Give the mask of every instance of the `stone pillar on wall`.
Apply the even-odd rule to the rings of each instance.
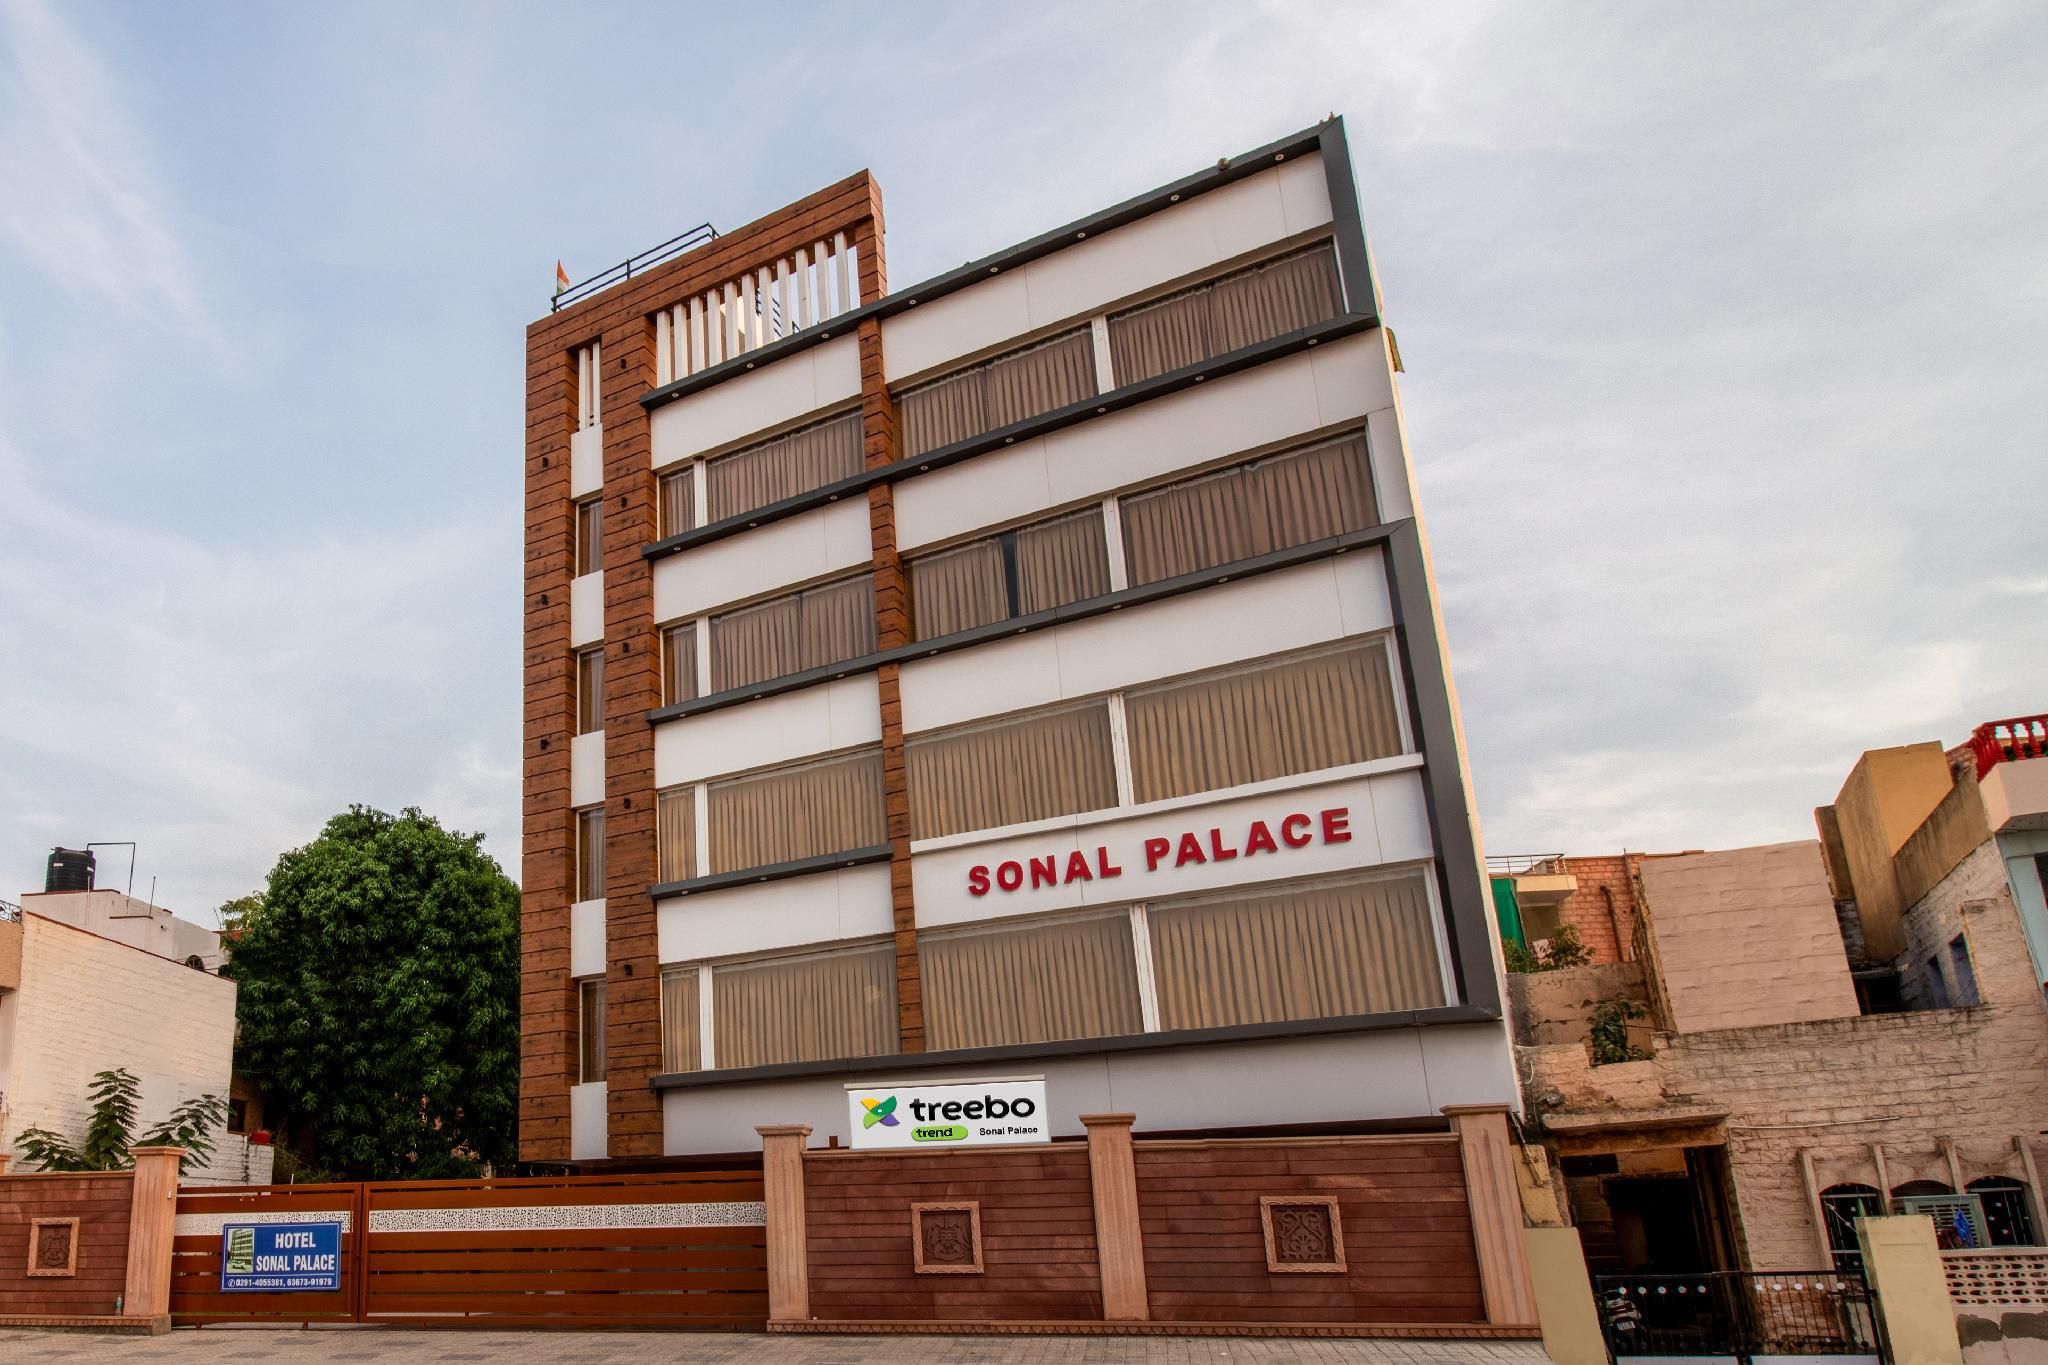
[[[1931,1218],[1923,1214],[1864,1218],[1857,1225],[1865,1272],[1883,1319],[1890,1360],[1899,1365],[1963,1365],[1954,1306],[1948,1290],[1946,1273]]]
[[[803,1161],[810,1125],[772,1125],[756,1127],[762,1141],[769,1304],[770,1322],[808,1321],[810,1317]]]
[[[1113,1321],[1147,1321],[1150,1317],[1131,1132],[1133,1113],[1080,1115],[1087,1131],[1094,1216],[1105,1320]]]
[[[1506,1123],[1506,1104],[1445,1106],[1442,1112],[1451,1118],[1459,1140],[1474,1239],[1488,1323],[1529,1327],[1539,1322],[1537,1300],[1523,1235],[1524,1223],[1519,1185],[1513,1164],[1516,1159]]]
[[[169,1331],[171,1261],[180,1160],[185,1150],[178,1147],[138,1147],[130,1150],[134,1163],[123,1308],[123,1317],[150,1320],[152,1331]]]

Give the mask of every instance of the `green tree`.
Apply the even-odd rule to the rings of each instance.
[[[101,1171],[125,1169],[133,1165],[131,1146],[178,1146],[186,1149],[179,1166],[183,1173],[204,1165],[212,1153],[212,1130],[226,1119],[226,1103],[218,1095],[210,1094],[181,1102],[166,1119],[153,1127],[137,1141],[133,1136],[137,1113],[139,1085],[137,1078],[123,1067],[97,1073],[88,1092],[92,1105],[84,1140],[77,1145],[57,1132],[37,1126],[27,1127],[15,1138],[25,1162],[42,1171]]]
[[[286,1142],[315,1151],[319,1166],[349,1179],[456,1178],[510,1165],[515,1155],[518,1076],[518,889],[482,849],[482,836],[453,833],[412,807],[399,816],[356,805],[330,820],[315,842],[280,857],[256,905],[241,897],[240,933],[232,940],[224,973],[238,981],[239,1068],[265,1089],[267,1115]]]

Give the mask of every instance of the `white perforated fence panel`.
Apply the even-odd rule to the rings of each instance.
[[[1951,1299],[1959,1308],[1973,1305],[2006,1307],[2021,1306],[2048,1307],[2048,1248],[2030,1249],[2009,1248],[1996,1251],[1945,1251],[1943,1258]]]

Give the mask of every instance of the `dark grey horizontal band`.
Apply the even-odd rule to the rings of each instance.
[[[662,538],[643,547],[642,556],[652,561],[722,539],[859,494],[877,484],[898,482],[1136,405],[1373,328],[1379,324],[1371,315],[1346,314],[1298,331],[1102,394],[912,457],[898,460],[748,511]]]
[[[660,899],[803,876],[825,871],[889,861],[891,851],[889,845],[883,844],[849,851],[652,885],[647,891],[651,899]]]
[[[1041,1058],[1082,1057],[1241,1041],[1257,1041],[1428,1027],[1447,1024],[1500,1022],[1499,1012],[1467,1005],[1454,1005],[1425,1009],[1201,1029],[1194,1029],[994,1047],[826,1060],[718,1070],[659,1074],[650,1079],[649,1087],[657,1091],[852,1073],[1002,1065]]]
[[[647,392],[639,401],[649,410],[852,331],[869,318],[882,319],[932,301],[1072,245],[1086,237],[1124,226],[1185,201],[1271,168],[1277,160],[1322,150],[1329,166],[1341,164],[1348,185],[1350,168],[1341,119],[1333,119],[1206,169],[910,287],[898,291],[768,345]]]
[[[1252,576],[1387,542],[1406,519],[1306,543],[1258,556],[1020,616],[944,636],[879,651],[852,659],[652,709],[646,713],[650,725],[803,689],[824,682],[874,670],[883,664],[929,657],[1200,590],[1233,579]]]

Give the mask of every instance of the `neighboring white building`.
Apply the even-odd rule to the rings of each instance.
[[[96,1072],[124,1067],[140,1079],[138,1132],[162,1120],[180,1102],[206,1094],[229,1094],[235,1027],[236,983],[214,973],[219,961],[218,934],[112,891],[29,895],[19,916],[0,918],[0,1149],[11,1153],[22,1129],[36,1125],[79,1139],[90,1115],[89,1087]],[[220,1132],[209,1165],[186,1176],[187,1183],[230,1184],[268,1182],[272,1151],[235,1134]]]

